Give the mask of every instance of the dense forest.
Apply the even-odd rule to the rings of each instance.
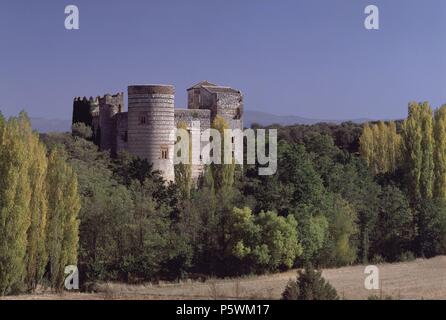
[[[278,172],[272,176],[259,176],[257,166],[209,165],[196,186],[191,181],[190,166],[181,164],[175,167],[176,183],[166,183],[148,162],[123,153],[113,159],[91,142],[91,129],[82,125],[75,125],[72,133],[35,134],[30,131],[25,114],[8,120],[0,119],[0,295],[19,290],[33,290],[38,283],[49,283],[60,289],[60,281],[54,273],[62,262],[78,263],[82,288],[87,289],[96,282],[109,280],[133,283],[138,282],[214,276],[224,277],[273,272],[311,264],[317,267],[336,267],[358,263],[396,262],[446,253],[446,105],[433,112],[427,103],[410,103],[407,120],[395,122],[379,122],[362,125],[352,123],[282,126],[270,126],[278,130]],[[218,118],[212,126],[222,131],[226,124]],[[78,248],[72,248],[72,239],[78,240]],[[54,244],[55,231],[58,239],[67,239]]]

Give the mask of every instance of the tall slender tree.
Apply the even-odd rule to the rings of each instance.
[[[434,174],[435,178],[434,189],[434,198],[446,199],[446,105],[443,105],[442,107],[435,111],[434,134],[435,145],[434,152],[434,164],[435,170]]]
[[[28,172],[30,165],[29,151],[27,144],[27,135],[31,130],[29,122],[23,113],[17,118],[13,118],[4,123],[0,124],[0,221],[0,295],[4,295],[20,288],[25,274],[25,258],[27,243],[27,233],[30,223],[30,203],[31,193]]]
[[[47,248],[49,257],[50,275],[50,280],[53,287],[57,289],[61,289],[64,281],[64,271],[66,266],[76,264],[77,262],[78,238],[78,231],[79,223],[77,215],[80,209],[80,200],[77,189],[78,187],[76,175],[71,167],[67,164],[63,152],[56,148],[51,151],[48,161],[47,187],[48,193],[48,233]]]
[[[404,153],[405,157],[404,161],[405,167],[407,189],[411,196],[411,200],[414,201],[421,199],[421,176],[423,157],[423,152],[422,147],[423,137],[421,121],[422,117],[422,108],[418,103],[414,102],[409,104],[408,117],[404,122],[402,126],[402,131],[404,147]]]
[[[225,143],[224,138],[224,130],[229,129],[229,125],[223,117],[217,115],[214,120],[212,124],[212,128],[218,130],[222,138],[221,141],[221,164],[212,164],[211,167],[213,175],[215,186],[217,190],[224,190],[232,187],[234,183],[235,166],[234,162],[227,164],[224,163],[224,147]]]
[[[41,280],[43,276],[47,262],[47,255],[45,243],[46,239],[47,223],[47,205],[46,182],[47,164],[46,149],[44,145],[40,142],[37,134],[32,133],[29,138],[29,147],[31,163],[29,170],[30,186],[31,190],[30,215],[31,222],[28,231],[26,261],[26,284],[29,290],[33,291]]]
[[[433,115],[432,110],[428,103],[425,102],[421,104],[421,121],[422,129],[421,127],[422,137],[421,143],[422,145],[422,162],[420,180],[421,196],[426,199],[430,199],[433,195],[434,177],[434,148],[433,125]]]

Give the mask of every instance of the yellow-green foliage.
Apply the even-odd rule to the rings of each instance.
[[[235,165],[233,161],[231,164],[224,164],[224,130],[229,128],[228,124],[223,117],[217,115],[214,120],[212,124],[212,128],[219,131],[221,136],[221,165],[215,164],[211,166],[214,179],[215,187],[219,190],[227,188],[232,186],[234,182]]]
[[[62,152],[58,149],[53,149],[49,156],[48,163],[47,185],[48,191],[48,230],[47,247],[49,258],[51,277],[51,283],[53,287],[58,289],[62,288],[64,280],[64,270],[67,265],[77,264],[78,234],[78,230],[79,222],[77,216],[80,209],[80,200],[77,189],[77,178],[72,168],[68,165]]]
[[[286,218],[279,216],[274,212],[260,212],[258,216],[254,216],[249,208],[239,209],[235,207],[226,222],[227,230],[225,236],[227,244],[227,250],[226,255],[236,257],[241,262],[245,261],[252,269],[263,270],[276,270],[280,267],[292,267],[296,258],[302,254],[302,247],[298,240],[297,231],[297,223],[294,217],[290,215]]]
[[[31,223],[28,232],[27,257],[26,276],[26,283],[29,290],[34,290],[42,278],[45,270],[47,259],[47,254],[45,244],[46,238],[47,216],[47,203],[46,182],[47,164],[46,149],[44,145],[40,142],[37,134],[31,134],[29,142],[31,164],[29,170],[30,184],[32,195],[30,205]]]
[[[77,259],[78,227],[77,214],[80,207],[80,203],[77,187],[77,179],[73,171],[64,158],[60,157],[56,151],[52,153],[49,167],[45,148],[39,140],[38,134],[33,132],[28,117],[22,112],[19,117],[10,119],[6,121],[0,116],[0,296],[25,289],[34,290],[41,281],[48,262],[48,253],[53,259],[57,256],[61,264],[58,273],[50,274],[58,277],[57,284],[60,288],[64,274],[64,267],[69,264],[75,264]],[[50,246],[46,247],[46,241],[50,237],[53,241]],[[59,244],[54,245],[56,237]],[[47,234],[51,230],[51,237]]]
[[[360,151],[361,155],[365,160],[367,164],[371,169],[374,174],[393,172],[397,169],[401,156],[401,136],[396,131],[396,126],[394,122],[391,122],[386,124],[382,121],[377,124],[365,124],[362,135],[360,138]]]
[[[432,198],[433,192],[433,180],[434,168],[433,149],[434,145],[433,132],[433,123],[432,110],[428,103],[409,103],[409,113],[408,117],[404,122],[402,128],[402,134],[403,138],[406,172],[408,179],[409,189],[412,193],[412,199],[428,198]]]
[[[180,163],[175,166],[175,176],[176,184],[179,186],[183,199],[189,199],[192,186],[192,163],[191,165],[192,157],[192,146],[191,135],[189,131],[189,164]],[[180,122],[177,127],[180,129],[187,130],[187,124],[183,122]]]
[[[443,105],[442,107],[435,111],[434,132],[435,147],[434,150],[434,168],[435,173],[434,192],[434,197],[442,199],[446,199],[446,105]]]
[[[31,192],[28,174],[30,163],[30,157],[28,145],[28,135],[31,129],[23,114],[20,117],[9,120],[6,124],[1,126],[0,139],[0,295],[4,295],[20,288],[25,274],[25,257],[27,242],[27,233],[30,223],[30,206]]]

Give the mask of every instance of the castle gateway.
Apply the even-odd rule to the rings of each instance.
[[[185,124],[188,130],[198,129],[193,125],[199,122],[199,130],[203,131],[210,128],[211,124],[217,115],[223,117],[232,129],[238,129],[243,130],[243,97],[240,91],[229,87],[219,86],[206,81],[202,81],[188,89],[188,109],[175,108],[175,91],[172,85],[133,85],[128,87],[128,111],[124,112],[124,93],[94,98],[75,98],[73,106],[73,124],[81,122],[92,128],[93,132],[93,140],[102,151],[110,151],[112,156],[116,156],[120,151],[127,151],[131,154],[147,160],[153,164],[153,170],[159,170],[167,181],[174,181],[174,172],[173,155],[175,142],[170,134],[180,123]],[[193,179],[197,179],[203,170],[203,164],[193,165],[192,172]]]

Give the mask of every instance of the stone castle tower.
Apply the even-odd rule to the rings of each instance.
[[[174,180],[173,154],[174,150],[174,138],[171,134],[171,130],[175,127],[174,104],[174,90],[173,86],[157,85],[141,85],[128,87],[128,149],[129,153],[148,160],[153,164],[153,169],[162,171],[163,175],[166,180]]]
[[[153,170],[159,170],[167,181],[174,181],[174,174],[173,155],[175,142],[170,133],[177,127],[179,123],[186,124],[188,130],[192,132],[203,131],[210,128],[212,122],[218,114],[222,116],[233,129],[243,129],[243,97],[240,91],[229,87],[218,86],[207,81],[203,81],[188,89],[188,109],[175,108],[175,88],[170,85],[133,85],[128,87],[128,112],[124,112],[124,97],[123,93],[94,98],[75,98],[73,106],[73,123],[82,122],[93,129],[93,141],[104,151],[110,151],[112,156],[116,156],[120,152],[126,150],[131,154],[148,160],[153,165]],[[203,165],[193,165],[192,172],[193,179],[197,179],[203,171]]]

